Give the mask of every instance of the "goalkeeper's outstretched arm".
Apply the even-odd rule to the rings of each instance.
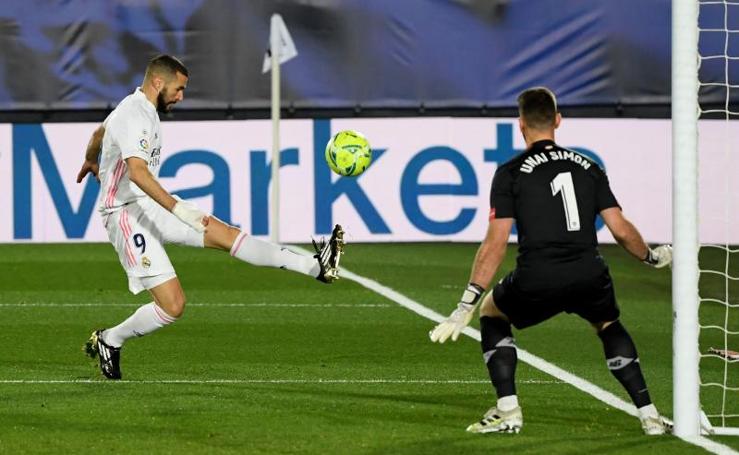
[[[668,245],[663,245],[653,249],[648,246],[643,239],[640,233],[636,228],[623,214],[619,207],[612,207],[607,209],[602,210],[600,214],[608,228],[618,243],[634,257],[649,265],[659,268],[666,266],[672,261],[672,248]]]
[[[477,306],[504,258],[508,240],[514,219],[510,218],[494,219],[490,222],[486,236],[479,248],[474,261],[469,281],[455,309],[446,320],[437,325],[429,334],[431,341],[442,343],[451,337],[452,341],[456,341],[459,335],[469,323]]]

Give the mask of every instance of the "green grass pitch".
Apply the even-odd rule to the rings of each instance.
[[[426,334],[435,324],[346,279],[329,286],[289,272],[248,266],[220,252],[175,248],[169,250],[189,301],[183,320],[146,338],[132,340],[123,348],[123,383],[105,381],[80,348],[93,329],[118,323],[148,299],[146,295],[132,296],[111,246],[102,244],[0,245],[0,453],[230,453],[319,454],[630,453],[704,453],[701,449],[671,437],[644,437],[637,420],[521,362],[517,370],[518,390],[526,422],[520,435],[469,435],[463,430],[495,403],[478,343],[465,336],[455,343],[433,345]],[[467,279],[476,244],[349,244],[342,263],[350,271],[377,281],[445,315],[452,310]],[[624,322],[636,343],[653,399],[660,410],[669,415],[672,409],[670,271],[651,269],[631,259],[616,246],[601,248],[611,267]],[[521,347],[628,400],[606,368],[599,341],[588,324],[574,316],[561,315],[540,326],[514,333]],[[702,399],[715,410],[738,413],[739,397],[710,391]],[[738,319],[719,306],[703,308],[701,318],[734,324]],[[701,350],[724,345],[723,334],[710,330],[701,335]],[[707,358],[705,376],[723,377],[724,363]],[[723,280],[701,282],[705,293],[719,295],[725,290]],[[713,437],[717,441],[739,450],[739,438]],[[510,248],[503,269],[510,270],[516,253]],[[722,255],[711,253],[705,260],[721,263]]]

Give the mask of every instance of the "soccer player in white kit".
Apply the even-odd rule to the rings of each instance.
[[[168,112],[173,105],[182,100],[189,76],[188,70],[176,57],[161,54],[149,62],[142,85],[124,99],[93,134],[88,144],[84,163],[77,177],[78,184],[90,172],[101,182],[99,209],[110,240],[128,277],[129,290],[135,294],[148,289],[154,301],[140,307],[127,319],[112,328],[96,330],[84,347],[91,358],[99,357],[101,373],[109,379],[121,379],[120,362],[121,347],[127,339],[148,334],[174,322],[184,313],[185,295],[163,245],[169,243],[220,249],[243,261],[256,265],[282,268],[312,276],[328,284],[338,278],[338,263],[343,250],[343,230],[337,224],[328,242],[314,243],[316,254],[313,258],[294,253],[275,244],[256,239],[199,210],[196,206],[170,194],[158,182],[162,136],[158,112]]]

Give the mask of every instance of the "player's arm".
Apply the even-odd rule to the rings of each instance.
[[[493,219],[489,224],[486,236],[477,251],[470,276],[470,284],[474,284],[483,289],[487,289],[504,258],[510,234],[514,220],[513,218],[504,218],[500,219]]]
[[[498,219],[494,218],[490,221],[486,236],[478,249],[473,264],[469,282],[458,303],[456,308],[449,317],[434,328],[429,334],[431,341],[443,343],[451,336],[452,341],[456,341],[461,331],[468,325],[481,298],[497,271],[505,256],[509,236],[514,222],[514,218],[504,218]]]
[[[670,263],[672,259],[672,248],[668,245],[663,245],[653,249],[649,248],[636,228],[623,214],[619,207],[611,207],[601,211],[600,214],[608,228],[618,243],[628,252],[636,258],[648,264],[658,268],[664,267]]]
[[[207,223],[207,218],[205,214],[194,208],[181,203],[162,187],[150,172],[146,161],[137,157],[130,157],[125,159],[128,170],[129,179],[134,183],[145,193],[164,208],[170,211],[182,221],[190,226],[199,232],[203,232]]]
[[[130,157],[125,159],[128,170],[129,179],[138,186],[141,190],[167,210],[172,211],[178,201],[166,191],[152,175],[148,169],[147,161],[137,157]]]
[[[99,182],[99,166],[98,157],[100,152],[105,131],[104,125],[102,123],[93,133],[88,143],[85,154],[85,160],[77,177],[77,183],[81,183],[83,179],[88,173],[92,173]]]

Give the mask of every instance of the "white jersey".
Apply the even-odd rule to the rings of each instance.
[[[139,87],[135,92],[123,99],[103,123],[105,130],[99,167],[99,176],[101,183],[101,192],[97,209],[103,214],[109,214],[134,201],[148,197],[137,185],[130,181],[125,159],[135,157],[145,160],[152,175],[157,179],[159,171],[162,136],[158,114],[154,106],[146,97]]]

